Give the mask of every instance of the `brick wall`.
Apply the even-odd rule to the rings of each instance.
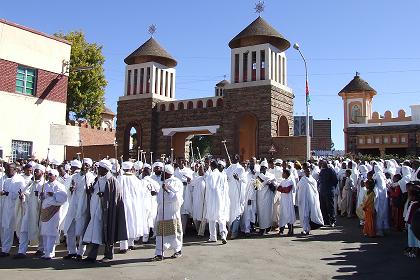
[[[115,149],[113,144],[111,145],[102,145],[86,146],[83,148],[84,156],[87,157],[91,158],[96,161],[100,160],[108,156],[111,158],[115,157]],[[81,148],[77,146],[78,147],[70,146],[66,146],[66,160],[71,160],[75,158],[77,158],[77,153],[81,153]]]
[[[311,150],[330,150],[332,141],[331,140],[331,120],[313,120],[313,134],[311,140]]]
[[[290,136],[288,137],[273,137],[272,142],[277,152],[273,156],[273,158],[280,158],[284,160],[290,159],[291,160],[305,160],[306,156],[306,136]]]
[[[36,92],[35,96],[42,100],[44,99],[57,102],[66,103],[67,99],[67,95],[68,77],[63,75],[54,73],[40,69],[37,69]],[[9,61],[0,59],[0,91],[15,93],[16,89],[16,79],[18,64],[14,62]]]
[[[115,130],[105,129],[98,127],[83,126],[83,124],[80,128],[80,138],[82,141],[83,145],[87,146],[94,145],[112,145],[114,144],[115,136]]]

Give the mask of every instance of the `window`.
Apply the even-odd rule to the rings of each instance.
[[[351,121],[354,123],[359,123],[359,121],[361,114],[361,110],[359,105],[353,105],[351,111]]]
[[[31,157],[32,153],[32,142],[16,140],[12,140],[12,161],[14,161],[18,159],[28,159]]]
[[[150,78],[151,75],[151,68],[149,67],[147,67],[146,85],[146,93],[150,93],[151,76]]]
[[[136,95],[137,93],[137,81],[138,73],[138,69],[135,69],[134,72],[134,87],[133,94]]]
[[[161,68],[160,73],[160,95],[165,95],[163,84],[164,72]]]
[[[364,138],[359,138],[359,144],[364,144]]]
[[[179,103],[178,104],[178,110],[183,110],[184,108],[184,104],[185,103],[181,102]]]
[[[389,142],[389,138],[388,137],[384,137],[383,139],[383,143],[386,144],[390,143]]]
[[[256,53],[254,50],[252,53],[252,81],[256,81],[256,71],[257,67],[256,62]]]
[[[213,106],[213,102],[210,98],[208,101],[207,99],[206,106],[208,108],[214,107]]]
[[[159,79],[158,81],[159,76],[158,78],[159,74],[159,69],[155,68],[157,69],[153,70],[155,75],[155,84],[154,93],[157,94],[158,94],[158,83]]]
[[[243,82],[247,82],[248,76],[247,74],[248,70],[248,52],[247,52],[243,54]]]
[[[260,59],[261,63],[260,68],[260,80],[265,80],[265,50],[261,50],[260,53]]]
[[[35,95],[36,75],[36,69],[26,67],[22,66],[18,66],[16,80],[16,92],[25,94],[34,95]]]
[[[127,95],[130,95],[131,93],[131,70],[128,70],[127,75]]]
[[[392,137],[392,143],[396,144],[398,141],[397,137]]]
[[[144,68],[141,68],[140,73],[140,94],[143,94],[144,76]]]
[[[239,54],[235,54],[234,62],[235,64],[235,69],[234,82],[237,83],[239,82]]]
[[[372,144],[372,139],[371,138],[367,138],[367,144]]]
[[[203,101],[199,100],[197,103],[197,108],[203,108]]]
[[[376,136],[375,141],[376,144],[380,144],[380,139],[381,138],[377,137]]]
[[[405,137],[401,137],[401,143],[406,143],[406,138]]]

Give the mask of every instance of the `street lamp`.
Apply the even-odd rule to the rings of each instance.
[[[311,149],[310,137],[309,116],[309,95],[308,78],[307,63],[305,58],[302,53],[298,44],[299,43],[295,43],[293,46],[294,49],[298,51],[303,60],[305,68],[306,89],[306,145],[307,143],[306,156],[307,160],[309,160],[311,155],[310,153]]]

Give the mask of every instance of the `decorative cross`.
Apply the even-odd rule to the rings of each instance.
[[[260,14],[258,15],[260,16],[263,11],[264,13],[265,5],[264,1],[259,1],[259,2],[255,4],[255,8],[254,8],[256,13]]]
[[[153,24],[149,26],[148,31],[151,36],[152,38],[155,33],[156,33],[157,29],[157,28],[155,24]]]

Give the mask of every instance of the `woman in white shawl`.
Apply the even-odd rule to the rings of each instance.
[[[300,221],[303,229],[302,234],[305,235],[309,235],[311,228],[311,224],[317,227],[321,227],[324,223],[320,207],[319,197],[316,180],[312,177],[308,168],[305,168],[304,171],[305,176],[302,177],[298,183],[297,204],[298,204],[299,214]]]
[[[384,230],[389,230],[388,211],[388,197],[386,185],[385,178],[382,167],[380,165],[376,164],[374,167],[375,176],[374,174],[375,186],[375,199],[376,221],[376,228],[378,236],[384,236]]]
[[[364,225],[364,213],[363,209],[361,209],[363,202],[367,192],[367,190],[365,186],[365,182],[367,178],[368,169],[366,165],[360,165],[359,167],[359,171],[360,173],[358,178],[357,187],[357,196],[356,213],[359,218],[360,222],[360,225]]]

